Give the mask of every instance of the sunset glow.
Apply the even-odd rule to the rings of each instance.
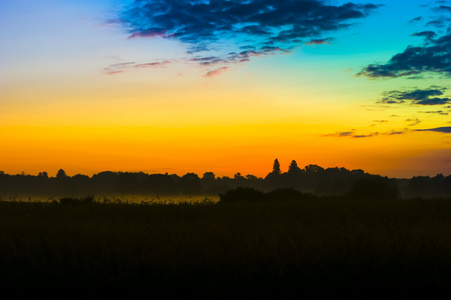
[[[342,167],[395,177],[408,177],[419,175],[451,174],[451,85],[451,1],[417,1],[359,0],[353,1],[287,0],[215,1],[127,0],[43,0],[0,0],[0,170],[11,174],[48,172],[52,177],[62,167],[70,176],[78,173],[91,175],[105,170],[176,174],[213,172],[218,176],[232,176],[238,172],[264,177],[271,169],[274,158],[278,158],[284,172],[293,158],[301,166],[317,164],[323,167]]]

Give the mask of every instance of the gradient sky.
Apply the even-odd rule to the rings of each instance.
[[[238,173],[264,176],[271,170],[274,159],[278,158],[284,172],[293,158],[302,166],[316,164],[326,167],[345,167],[393,177],[408,177],[419,175],[451,174],[451,1],[406,1],[234,0],[228,1],[210,0],[0,0],[0,169],[10,174],[48,172],[53,177],[61,167],[70,175],[80,173],[90,175],[103,171],[143,171],[149,173],[202,173],[211,171],[220,176]]]

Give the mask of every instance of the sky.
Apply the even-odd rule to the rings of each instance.
[[[283,172],[293,159],[302,167],[314,163],[325,168],[338,166],[391,177],[406,178],[422,175],[451,175],[451,1],[330,0],[127,0],[0,0],[0,170],[10,174],[47,172],[53,177],[61,167],[69,175],[81,174],[92,175],[106,170],[113,171],[179,174],[213,172],[218,176],[232,176],[236,173],[264,176],[271,171],[274,158],[279,160]]]

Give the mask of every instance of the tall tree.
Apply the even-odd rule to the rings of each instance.
[[[291,174],[295,174],[300,172],[301,170],[298,166],[296,161],[294,160],[293,159],[289,166],[288,173]]]
[[[281,174],[280,165],[280,164],[277,158],[276,158],[273,165],[273,169],[271,173],[273,174],[277,174],[277,175]]]
[[[62,169],[58,170],[58,171],[56,175],[56,178],[65,178],[67,177],[66,172]]]

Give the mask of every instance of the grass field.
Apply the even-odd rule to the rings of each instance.
[[[421,295],[438,298],[451,297],[451,199],[374,201],[340,198],[320,198],[315,200],[221,203],[173,204],[167,205],[110,204],[92,203],[88,204],[30,203],[5,201],[0,203],[0,283],[3,291],[49,298],[94,298],[112,296],[143,298],[185,299],[189,296],[220,299],[241,298],[320,298],[341,295],[370,298],[389,295],[403,298]]]

